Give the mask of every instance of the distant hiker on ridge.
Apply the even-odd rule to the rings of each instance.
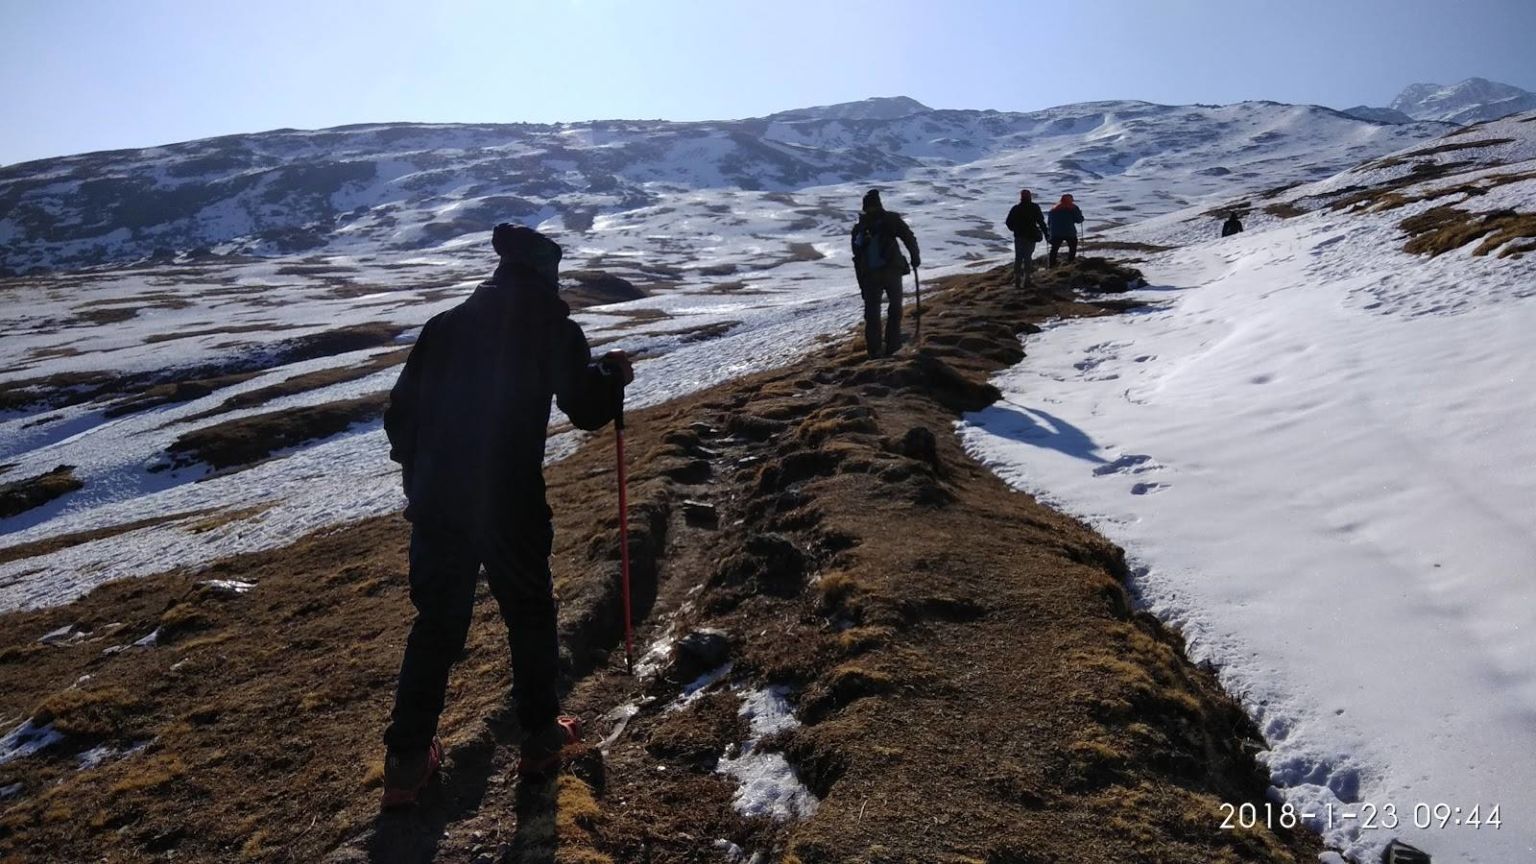
[[[866,349],[870,358],[893,355],[901,346],[902,277],[920,265],[920,254],[915,235],[898,213],[884,210],[878,190],[871,190],[863,197],[861,215],[852,230],[852,248],[856,276],[864,303]],[[880,305],[882,297],[888,300],[887,321],[882,344]],[[911,255],[910,268],[897,245],[898,237]]]
[[[1020,202],[1011,208],[1004,223],[1014,237],[1014,286],[1029,287],[1035,245],[1043,239],[1049,240],[1050,234],[1040,207],[1033,202],[1030,190],[1024,188],[1020,193]]]
[[[1057,255],[1061,244],[1065,242],[1068,248],[1067,263],[1074,262],[1078,244],[1078,235],[1076,225],[1083,223],[1084,219],[1071,194],[1064,194],[1057,205],[1052,208],[1048,217],[1049,236],[1050,240],[1048,263],[1051,267],[1057,266]]]
[[[1238,213],[1233,210],[1228,216],[1221,229],[1221,237],[1227,237],[1242,232],[1244,228],[1242,223],[1239,219]]]
[[[596,431],[614,418],[622,387],[634,377],[628,358],[615,350],[593,364],[586,338],[557,294],[561,246],[531,228],[497,224],[491,242],[501,261],[491,278],[461,304],[432,318],[424,326],[395,385],[384,420],[392,459],[401,465],[412,531],[409,558],[410,597],[417,613],[407,639],[391,721],[384,736],[387,747],[382,807],[412,804],[440,766],[442,751],[436,733],[451,667],[463,650],[471,618],[481,564],[508,631],[517,715],[524,735],[518,774],[535,780],[559,765],[561,749],[580,738],[579,720],[559,716],[556,611],[549,562],[553,533],[542,470],[552,397],[577,428]]]

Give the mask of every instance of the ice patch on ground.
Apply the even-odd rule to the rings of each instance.
[[[737,747],[728,749],[717,764],[716,771],[734,778],[741,785],[733,798],[733,807],[744,816],[772,818],[776,820],[803,819],[815,814],[820,802],[802,782],[782,753],[759,751],[758,746],[764,737],[799,727],[788,700],[789,687],[778,685],[747,692],[738,714],[749,721],[750,731],[748,739]]]
[[[246,582],[238,580],[209,580],[196,583],[197,587],[207,587],[215,591],[234,594],[244,594],[256,587],[256,583]]]
[[[88,637],[88,632],[79,630],[75,624],[68,624],[44,634],[37,640],[40,644],[52,646],[59,646],[72,644]]]
[[[670,704],[666,710],[671,711],[680,710],[699,698],[711,687],[728,676],[732,669],[732,664],[728,662],[707,672],[685,685],[679,697]]]
[[[99,767],[108,761],[125,758],[141,752],[149,746],[150,741],[145,741],[132,745],[124,750],[108,744],[102,744],[76,755],[79,771],[91,770]]]
[[[764,864],[768,860],[766,855],[759,851],[749,856],[739,845],[724,839],[717,839],[712,843],[712,848],[724,854],[728,864]]]
[[[0,738],[0,765],[17,759],[26,757],[53,745],[64,739],[64,735],[53,728],[52,724],[36,725],[30,718]]]

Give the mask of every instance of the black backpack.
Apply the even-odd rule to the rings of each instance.
[[[853,237],[853,248],[857,264],[867,271],[878,271],[884,269],[901,256],[896,244],[898,239],[888,229],[886,214],[882,211],[877,218],[861,218],[854,228]]]

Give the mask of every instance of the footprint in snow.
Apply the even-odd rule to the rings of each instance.
[[[1115,475],[1138,474],[1158,469],[1163,467],[1148,455],[1142,454],[1126,454],[1111,462],[1093,469],[1093,475],[1098,476]]]
[[[1130,492],[1134,495],[1144,495],[1156,493],[1169,488],[1169,484],[1154,482],[1138,482],[1132,486]]]

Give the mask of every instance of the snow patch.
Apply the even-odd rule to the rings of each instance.
[[[141,752],[147,748],[151,742],[145,741],[131,745],[125,749],[121,749],[108,744],[103,744],[81,753],[76,756],[79,770],[83,771],[97,768],[108,761],[125,758]]]
[[[17,759],[26,757],[51,746],[63,740],[64,735],[53,728],[52,724],[36,725],[29,719],[24,722],[0,738],[0,765]]]
[[[1334,824],[1314,826],[1351,860],[1376,860],[1393,834],[1447,862],[1531,861],[1536,850],[1536,824],[1508,814],[1536,812],[1536,783],[1523,757],[1536,749],[1536,435],[1536,355],[1528,349],[1536,318],[1536,261],[1452,252],[1429,260],[1401,252],[1400,213],[1318,212],[1158,255],[1142,266],[1154,287],[1130,295],[1161,304],[1134,314],[1056,323],[1029,337],[1029,357],[992,379],[1006,398],[958,424],[964,447],[1007,482],[1083,519],[1127,550],[1136,601],[1184,634],[1192,661],[1211,664],[1264,734],[1270,749],[1260,755],[1285,801],[1320,815],[1331,804]],[[1502,808],[1503,829],[1419,830],[1412,823],[1415,802]],[[1367,830],[1337,814],[1394,804],[1401,820],[1397,831]]]
[[[200,587],[207,587],[218,592],[233,594],[244,594],[256,587],[256,583],[247,582],[238,580],[206,580],[195,584]]]
[[[813,816],[820,802],[801,781],[782,753],[760,751],[758,746],[764,737],[800,726],[787,699],[789,688],[780,685],[750,691],[744,697],[738,714],[749,721],[750,731],[748,740],[733,748],[728,748],[717,764],[716,771],[734,778],[740,785],[733,799],[733,807],[745,817],[765,816],[776,820],[803,819]]]

